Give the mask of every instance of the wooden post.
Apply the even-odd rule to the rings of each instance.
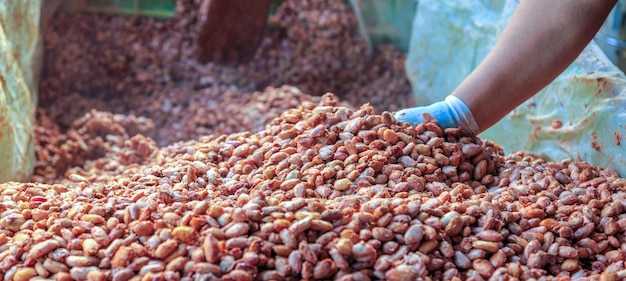
[[[197,40],[198,48],[198,56],[201,61],[205,62],[212,61],[226,63],[235,63],[245,61],[251,59],[254,55],[262,37],[267,21],[271,0],[205,0],[201,6],[200,17],[201,25]]]

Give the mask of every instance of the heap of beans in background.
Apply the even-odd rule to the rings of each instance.
[[[64,131],[69,129],[72,123],[93,109],[118,114],[141,116],[152,120],[156,127],[148,134],[161,146],[178,141],[190,140],[209,133],[226,134],[244,131],[257,131],[263,128],[256,119],[260,115],[262,119],[271,120],[288,107],[293,108],[297,105],[287,102],[265,106],[282,110],[277,113],[267,110],[246,111],[262,100],[255,100],[256,91],[264,91],[267,86],[279,87],[288,84],[297,87],[305,93],[316,96],[331,92],[341,94],[341,99],[357,107],[369,101],[381,110],[396,110],[413,105],[411,89],[404,70],[404,54],[391,46],[380,46],[371,57],[366,56],[365,45],[359,34],[355,17],[346,1],[292,0],[283,1],[272,21],[273,28],[267,31],[254,59],[239,65],[201,64],[196,59],[197,16],[201,0],[178,0],[176,14],[172,19],[161,21],[144,17],[114,16],[88,13],[70,14],[56,13],[44,35],[45,58],[40,89],[39,103],[46,116]]]
[[[105,156],[108,151],[115,150],[115,145],[120,146],[132,136],[149,132],[155,128],[151,120],[140,117],[119,115],[114,115],[108,112],[100,112],[93,110],[74,122],[66,132],[62,133],[58,125],[49,119],[40,108],[37,113],[37,123],[35,127],[35,132],[37,144],[35,148],[36,159],[34,175],[31,179],[36,182],[45,182],[52,183],[65,178],[64,174],[68,168],[85,165],[89,160],[100,159]]]
[[[325,96],[318,105],[308,101],[273,120],[263,131],[204,137],[158,149],[152,140],[138,134],[106,154],[109,160],[72,171],[65,182],[56,184],[14,183],[0,185],[1,204],[0,233],[0,272],[9,280],[109,280],[289,280],[314,279],[361,280],[415,280],[421,276],[426,280],[537,280],[583,278],[578,280],[616,280],[626,277],[624,262],[626,219],[624,181],[612,169],[603,169],[581,162],[549,163],[521,153],[505,156],[496,144],[461,135],[454,129],[441,130],[434,122],[414,126],[396,122],[389,113],[376,114],[368,104],[355,111],[341,106],[332,95]]]
[[[55,122],[50,119],[42,108],[38,111],[36,131],[36,155],[37,161],[34,173],[33,182],[54,183],[64,179],[68,168],[92,165],[90,160],[101,161],[110,161],[105,155],[108,151],[117,151],[129,138],[139,134],[151,136],[156,132],[169,133],[174,138],[183,138],[200,133],[209,134],[231,130],[248,131],[258,131],[263,129],[267,123],[288,109],[296,107],[304,101],[318,102],[320,98],[303,94],[297,88],[285,87],[281,91],[270,87],[265,92],[239,97],[226,91],[219,101],[213,101],[200,95],[194,97],[193,106],[187,109],[184,114],[178,115],[182,124],[195,124],[200,127],[181,126],[165,129],[156,129],[152,119],[92,110],[73,122],[68,130],[63,132]],[[163,104],[167,111],[181,110],[170,104]]]

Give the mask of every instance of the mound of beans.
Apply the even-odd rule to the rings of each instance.
[[[626,277],[624,262],[626,219],[624,181],[615,171],[576,161],[549,162],[520,152],[506,155],[496,143],[461,134],[458,129],[442,129],[433,121],[413,126],[395,120],[389,112],[376,113],[367,103],[356,110],[344,106],[330,93],[316,103],[305,101],[296,108],[287,110],[260,131],[207,136],[158,148],[153,140],[138,133],[107,152],[107,160],[69,170],[66,180],[55,184],[31,183],[9,183],[0,185],[0,273],[8,280],[379,280],[606,280],[618,280]],[[289,86],[268,91],[290,91]]]

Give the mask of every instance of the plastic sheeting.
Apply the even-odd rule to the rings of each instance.
[[[41,63],[40,18],[41,1],[31,0],[2,0],[0,4],[0,182],[12,180],[25,180],[32,173],[34,161],[34,147],[33,130],[39,73]]]
[[[415,13],[415,8],[417,5],[418,0],[388,0],[384,1],[376,0],[349,0],[359,20],[360,31],[369,43],[375,46],[381,43],[391,43],[403,51],[407,51],[410,43],[410,37],[412,24]]]
[[[507,153],[520,150],[538,154],[554,161],[570,158],[617,170],[622,176],[626,175],[626,123],[626,76],[602,52],[593,41],[572,65],[567,68],[558,78],[532,98],[519,106],[495,125],[479,136],[491,140],[502,146]],[[421,0],[413,23],[411,45],[406,62],[407,74],[411,81],[417,105],[426,105],[443,99],[478,65],[492,47],[519,2],[513,0],[503,1],[453,0],[447,1]]]
[[[113,14],[122,14],[163,18],[171,18],[175,13],[176,1],[170,0],[61,0],[63,1],[61,9],[68,12],[76,12],[80,11]],[[51,1],[59,1],[57,0],[45,0],[46,2]]]

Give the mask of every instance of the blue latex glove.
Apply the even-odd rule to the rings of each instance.
[[[454,96],[450,95],[443,101],[432,104],[428,106],[410,108],[401,110],[395,113],[394,116],[397,120],[414,124],[424,123],[423,114],[428,113],[435,119],[442,128],[458,128],[467,133],[475,135],[479,133],[480,130],[470,110],[461,100]]]

